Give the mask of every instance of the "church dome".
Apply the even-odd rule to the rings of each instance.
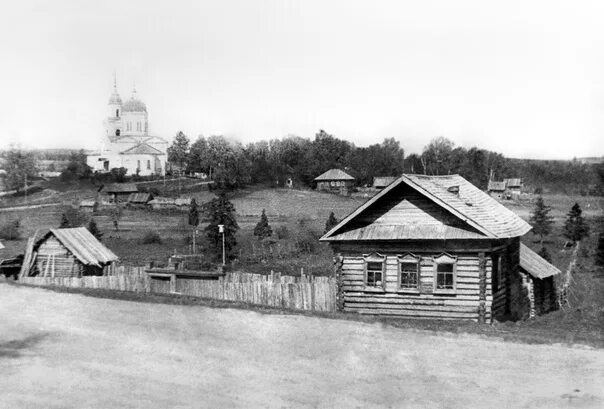
[[[111,96],[109,100],[109,104],[112,105],[122,105],[122,100],[120,96],[117,92],[114,92]]]
[[[133,97],[128,100],[122,107],[122,112],[147,112],[146,105],[141,101],[133,96]]]

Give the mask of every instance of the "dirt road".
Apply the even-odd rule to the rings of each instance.
[[[346,407],[441,408],[604,407],[604,350],[506,343],[474,336],[438,335],[361,323],[298,316],[264,315],[251,311],[139,303],[100,299],[0,284],[0,408],[231,408]]]

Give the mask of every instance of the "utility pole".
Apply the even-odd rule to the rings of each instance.
[[[219,226],[218,224],[219,231],[222,235],[222,257],[223,261],[222,263],[223,267],[224,267],[226,263],[225,254],[225,236],[224,225],[220,224]]]

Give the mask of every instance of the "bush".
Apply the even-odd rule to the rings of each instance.
[[[0,239],[9,240],[16,240],[20,239],[20,219],[13,219],[15,220],[8,221],[0,225]]]
[[[275,232],[279,240],[288,239],[289,239],[290,235],[290,233],[288,229],[285,225],[282,225],[278,227]]]
[[[61,216],[60,228],[71,228],[80,227],[86,225],[88,221],[88,217],[76,208],[70,206],[65,209]]]
[[[306,226],[302,226],[297,233],[295,239],[295,244],[298,250],[303,253],[313,253],[317,250],[319,243],[318,239],[322,236],[316,231]]]
[[[142,244],[152,244],[156,243],[157,244],[161,244],[162,241],[160,236],[158,232],[149,230],[150,231],[145,232],[145,233],[142,238]]]

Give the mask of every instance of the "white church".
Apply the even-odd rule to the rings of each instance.
[[[123,102],[117,90],[117,85],[114,77],[114,90],[109,100],[107,116],[104,122],[104,133],[102,137],[99,151],[90,154],[87,158],[87,164],[92,168],[93,172],[108,172],[113,168],[126,168],[129,175],[137,174],[141,176],[156,175],[164,175],[166,169],[168,141],[158,136],[152,136],[148,134],[148,114],[146,105],[138,97],[134,88],[130,99]]]

